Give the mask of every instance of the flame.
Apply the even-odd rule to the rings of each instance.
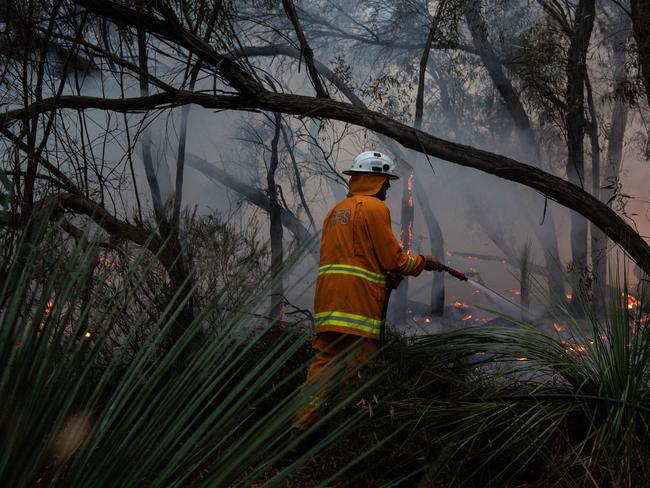
[[[411,173],[407,181],[407,206],[409,209],[410,218],[406,219],[408,223],[406,230],[406,236],[403,227],[400,233],[402,246],[405,250],[405,254],[410,254],[412,249],[413,235],[413,209],[414,205],[413,194],[413,187],[414,173]]]
[[[430,317],[426,316],[414,315],[412,318],[415,322],[428,324],[432,323],[432,319]]]
[[[565,347],[565,351],[568,353],[573,353],[586,354],[587,350],[585,346],[581,344],[575,343],[577,344],[571,344],[567,341],[565,340],[561,340],[562,345],[566,346]]]
[[[90,331],[86,331],[84,334],[84,338],[87,340],[90,340],[92,337],[92,335]]]
[[[559,333],[560,333],[566,330],[566,327],[562,325],[555,323],[553,323],[553,326],[556,332]]]
[[[526,361],[529,359],[525,357],[517,357],[513,359],[516,361]]]
[[[39,324],[39,330],[42,331],[45,329],[46,325],[46,320],[48,319],[52,312],[55,304],[54,300],[50,299],[46,304],[44,309],[43,312],[43,319]]]
[[[46,305],[44,310],[43,314],[45,318],[49,317],[54,307],[54,302],[53,300],[49,300]]]
[[[568,293],[566,293],[565,296],[567,300],[571,300],[572,298],[572,293],[570,292]]]
[[[627,302],[627,306],[628,310],[632,310],[636,307],[640,305],[640,301],[637,299],[632,295],[628,293],[627,296],[624,292],[620,295],[624,298],[626,298]]]
[[[473,316],[471,315],[472,314],[468,315],[462,318],[463,321],[467,321],[471,319],[472,319]]]

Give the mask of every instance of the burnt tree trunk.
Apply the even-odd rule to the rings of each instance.
[[[271,153],[270,162],[267,174],[267,188],[269,203],[270,231],[271,249],[271,269],[272,289],[270,315],[269,313],[271,323],[279,323],[282,318],[282,311],[284,295],[282,274],[283,256],[283,242],[282,209],[279,198],[278,189],[275,178],[279,162],[279,151],[278,149],[281,130],[281,116],[275,112],[274,116],[275,120],[274,124],[275,126],[274,134],[271,144]]]
[[[600,313],[604,304],[605,294],[605,285],[606,273],[601,274],[601,268],[606,262],[606,247],[603,248],[604,235],[593,224],[589,224],[589,229],[591,241],[591,268],[590,272],[591,294],[591,299],[595,310]],[[586,124],[586,131],[589,137],[591,147],[592,191],[592,195],[596,198],[600,198],[600,192],[601,152],[599,140],[599,127],[591,83],[587,75],[586,82],[588,106],[590,115],[589,120]]]
[[[162,245],[159,258],[169,275],[169,284],[167,292],[169,299],[173,301],[173,308],[180,307],[180,313],[174,326],[171,330],[165,345],[167,349],[171,348],[180,338],[194,320],[194,313],[193,309],[195,300],[194,294],[191,290],[191,284],[189,258],[185,256],[180,241],[178,221],[174,220],[170,222],[167,216],[168,199],[171,195],[171,183],[169,179],[169,173],[164,162],[163,178],[167,178],[167,186],[162,190],[159,181],[159,171],[162,164],[154,165],[151,149],[152,145],[151,133],[149,127],[144,127],[142,135],[142,156],[147,180],[151,193],[155,217]],[[148,74],[148,57],[147,53],[145,31],[139,28],[137,36],[139,67],[144,74]],[[141,94],[146,97],[149,92],[149,84],[146,76],[139,76]]]
[[[650,104],[650,0],[632,0],[630,2],[634,36],[636,42],[639,60],[641,67],[642,77],[646,90],[646,95],[648,103]]]
[[[426,191],[419,179],[415,177],[414,182],[414,192],[424,216],[426,222],[432,254],[443,264],[445,264],[444,239],[439,223],[434,213],[426,195]],[[433,316],[441,317],[444,315],[445,297],[445,288],[444,283],[445,273],[432,272],[432,285],[429,306],[429,313]]]
[[[580,0],[575,15],[575,21],[571,39],[566,69],[567,82],[566,95],[567,107],[565,121],[567,136],[568,157],[566,170],[569,181],[575,185],[584,188],[584,143],[583,139],[585,131],[584,102],[584,89],[586,77],[586,57],[594,21],[595,11],[595,0]],[[578,287],[588,270],[587,255],[587,222],[585,218],[575,212],[571,212],[571,235],[572,267]],[[580,301],[580,288],[573,290],[571,304],[574,311],[581,312]]]
[[[403,175],[403,181],[404,179],[401,206],[401,226],[400,239],[403,250],[410,255],[413,242],[414,213],[413,186],[414,173],[412,172],[407,175]],[[397,311],[395,315],[396,320],[401,323],[405,322],[408,317],[408,277],[400,285],[397,291]]]
[[[593,195],[597,198],[611,206],[611,198],[615,195],[615,191],[603,191],[605,187],[611,185],[616,188],[621,164],[625,131],[627,123],[629,105],[623,95],[626,83],[626,45],[630,32],[630,20],[628,16],[620,14],[621,21],[612,26],[613,33],[612,42],[614,77],[614,99],[607,138],[608,142],[603,179],[600,174],[594,174]],[[596,284],[595,288],[596,298],[604,304],[607,299],[606,293],[607,283],[607,255],[608,241],[607,237],[599,228],[592,224],[591,228],[592,244],[592,263]]]

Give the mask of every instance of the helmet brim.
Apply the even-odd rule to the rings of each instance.
[[[349,170],[345,170],[341,172],[345,175],[347,175],[351,176],[357,174],[373,174],[382,176],[386,177],[391,180],[395,180],[400,179],[400,175],[390,174],[384,173],[376,171],[361,171]]]

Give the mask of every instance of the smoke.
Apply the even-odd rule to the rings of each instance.
[[[457,2],[448,2],[427,67],[423,129],[437,136],[525,161],[563,176],[565,149],[562,131],[548,121],[553,120],[516,73],[527,35],[540,24],[541,9],[524,0],[512,2],[501,0],[482,4],[492,46],[503,61],[501,66],[523,101],[537,135],[543,142],[542,152],[531,146],[528,135],[515,124],[481,61]],[[426,196],[444,237],[444,251],[491,256],[505,260],[471,259],[457,255],[447,257],[453,267],[478,274],[491,288],[503,291],[518,289],[518,257],[524,245],[530,241],[530,265],[550,266],[556,256],[555,272],[569,261],[568,211],[529,189],[474,170],[406,151],[417,180],[426,190]],[[419,62],[430,25],[440,3],[411,0],[402,2],[334,0],[301,1],[299,15],[317,60],[334,71],[370,108],[389,114],[406,123],[413,124]],[[173,198],[181,114],[181,108],[167,109],[142,115],[93,110],[66,113],[65,123],[71,139],[61,146],[52,143],[52,151],[63,149],[61,167],[71,174],[79,171],[80,161],[92,163],[88,178],[94,194],[116,213],[132,218],[141,200],[145,215],[151,215],[151,196],[142,161],[143,127],[149,132],[156,179],[164,202]],[[341,174],[358,152],[383,146],[375,134],[363,129],[316,118],[300,120],[283,116],[300,170],[304,193],[317,228],[309,230],[318,236],[325,213],[347,193]],[[189,115],[186,148],[259,192],[265,192],[271,130],[265,113],[216,112],[193,106]],[[268,215],[239,194],[192,168],[185,167],[183,206],[203,215],[218,212],[243,228],[256,221],[261,229],[268,229]],[[640,162],[638,133],[644,129],[642,117],[631,114],[621,174],[621,208],[644,236],[650,234],[650,165]],[[253,21],[242,20],[235,26],[243,46],[295,45],[292,28],[278,5],[260,13],[260,5],[241,2],[241,13]],[[281,91],[302,94],[313,94],[303,60],[281,56],[250,58],[251,63]],[[63,94],[80,94],[110,98],[141,96],[137,76],[103,71],[67,83]],[[171,84],[183,78],[187,65],[170,47],[151,38],[150,72]],[[289,299],[305,309],[311,307],[311,290],[316,274],[314,262],[305,256],[288,278]],[[282,147],[278,182],[286,209],[307,224],[306,211],[298,196],[288,148]],[[412,253],[432,254],[426,219],[416,202]],[[416,306],[429,302],[430,276],[412,279],[408,298]],[[391,210],[395,234],[399,237],[403,177],[401,183],[394,185],[386,202]],[[599,110],[608,115],[609,73],[592,81]],[[447,303],[457,298],[465,302],[477,299],[473,290],[459,282],[447,280]],[[208,92],[228,91],[207,69],[199,75],[195,89]],[[294,235],[285,231],[285,246],[295,245]],[[117,31],[108,34],[117,46]],[[600,137],[606,143],[605,123]]]

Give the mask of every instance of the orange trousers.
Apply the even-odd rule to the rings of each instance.
[[[321,418],[324,404],[328,396],[337,385],[346,385],[360,366],[369,362],[377,353],[380,347],[379,341],[374,339],[335,332],[319,332],[311,342],[315,355],[309,367],[306,381],[303,386],[303,391],[310,391],[309,401],[298,410],[294,418],[293,427],[304,430]]]

